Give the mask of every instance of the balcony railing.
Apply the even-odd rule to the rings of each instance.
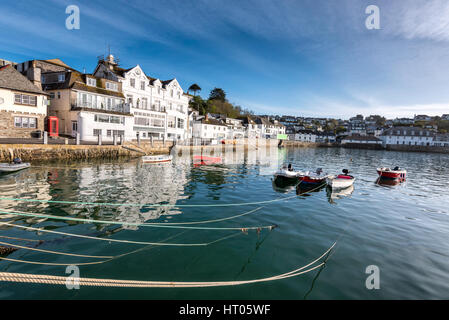
[[[122,103],[122,104],[117,105],[113,106],[109,106],[102,104],[96,104],[88,102],[80,102],[76,101],[76,102],[71,104],[71,108],[73,109],[78,108],[84,108],[100,110],[107,111],[115,112],[128,113],[130,112],[129,104]]]

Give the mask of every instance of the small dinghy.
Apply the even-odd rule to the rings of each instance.
[[[405,180],[406,178],[406,170],[401,169],[398,167],[393,168],[395,169],[386,168],[382,167],[384,168],[377,168],[377,172],[380,178],[385,179],[398,179]]]
[[[342,189],[347,188],[353,185],[355,179],[353,176],[349,175],[349,171],[345,168],[342,172],[344,173],[337,176],[329,176],[326,180],[329,187],[333,189]]]
[[[30,167],[30,163],[23,163],[21,159],[19,158],[15,158],[13,161],[13,163],[0,163],[0,173],[10,173],[19,171]]]
[[[163,163],[172,161],[172,155],[157,155],[153,156],[144,156],[142,157],[142,161],[145,163]]]
[[[294,171],[292,165],[290,164],[289,163],[288,167],[283,166],[282,168],[277,171],[274,175],[274,182],[279,186],[295,185],[295,184],[299,183],[299,181],[298,177],[301,173]]]
[[[310,172],[308,171],[304,173],[299,173],[299,177],[298,177],[301,186],[305,186],[307,185],[314,186],[318,186],[326,183],[326,178],[330,177],[329,176],[328,174],[323,172],[322,168],[319,168],[314,171],[316,172]]]

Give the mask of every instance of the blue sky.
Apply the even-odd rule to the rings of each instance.
[[[283,114],[345,118],[358,114],[381,114],[391,117],[449,113],[449,0],[433,0],[395,1],[389,0],[280,0],[276,1],[260,0],[117,0],[113,1],[95,0],[78,1],[72,0],[3,0],[0,23],[0,58],[19,62],[31,59],[59,58],[80,71],[92,72],[96,64],[96,57],[107,53],[107,45],[111,46],[112,53],[120,59],[122,67],[127,68],[139,64],[148,75],[163,79],[176,77],[185,90],[194,82],[202,87],[201,95],[206,97],[212,88],[221,86],[227,93],[230,101],[261,114]],[[365,8],[372,3],[380,8],[380,30],[368,30],[365,26]],[[66,7],[73,4],[79,6],[81,17],[81,30],[66,30]]]

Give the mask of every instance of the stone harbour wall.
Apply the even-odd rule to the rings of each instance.
[[[101,158],[106,159],[116,159],[122,157],[140,157],[144,155],[142,152],[138,152],[131,149],[127,149],[121,146],[86,146],[64,145],[52,145],[0,144],[0,162],[9,162],[16,157],[20,157],[24,161],[42,161],[65,160],[74,160],[97,159]],[[148,154],[164,153],[168,153],[168,148],[157,148],[153,149],[147,149]]]

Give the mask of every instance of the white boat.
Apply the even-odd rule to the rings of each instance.
[[[345,169],[344,171],[343,169],[343,174],[341,174],[337,176],[332,175],[327,178],[326,181],[329,187],[333,189],[342,189],[347,188],[353,185],[355,180],[354,176],[348,175],[349,171]]]
[[[172,155],[155,155],[153,156],[144,156],[142,157],[142,161],[145,163],[161,163],[168,162],[172,161]]]
[[[14,172],[25,169],[30,167],[30,163],[0,163],[0,172],[7,173]]]
[[[289,167],[285,167],[285,166],[279,169],[274,175],[274,179],[275,183],[279,186],[280,185],[295,184],[299,183],[299,179],[298,178],[302,173],[303,172],[294,171],[292,166],[290,164]]]

